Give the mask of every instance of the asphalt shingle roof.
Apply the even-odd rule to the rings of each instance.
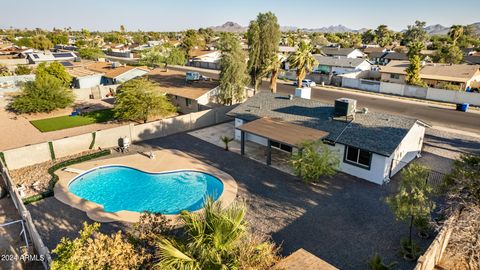
[[[329,66],[340,67],[357,67],[365,61],[367,61],[366,59],[360,58],[356,58],[336,57],[323,56],[321,55],[315,54],[314,57],[317,60],[319,65]]]
[[[229,116],[251,121],[265,117],[277,118],[290,123],[317,129],[330,133],[325,139],[330,141],[334,141],[346,145],[356,147],[389,157],[394,151],[417,120],[409,118],[370,111],[366,114],[357,113],[354,120],[350,123],[343,120],[333,120],[332,117],[334,109],[333,105],[323,104],[319,101],[295,97],[291,101],[286,94],[275,94],[267,92],[262,92],[251,98],[228,113]],[[357,104],[357,108],[361,108],[361,104]]]

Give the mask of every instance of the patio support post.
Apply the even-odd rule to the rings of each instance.
[[[245,132],[243,131],[241,131],[241,155],[245,155]]]
[[[272,151],[271,146],[271,142],[272,141],[268,140],[267,151],[267,159],[266,161],[267,165],[271,166],[269,165],[271,165]]]

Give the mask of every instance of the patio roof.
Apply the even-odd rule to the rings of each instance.
[[[327,132],[290,123],[276,119],[268,118],[261,118],[244,124],[236,128],[242,131],[262,137],[284,144],[296,147],[301,143],[305,141],[316,141],[326,137],[329,133]]]

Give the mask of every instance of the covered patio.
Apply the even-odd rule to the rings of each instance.
[[[300,152],[299,146],[302,142],[309,141],[316,141],[326,137],[329,133],[327,132],[302,126],[285,122],[277,119],[267,118],[262,118],[249,122],[235,128],[241,131],[241,144],[240,149],[241,155],[245,155],[245,147],[248,134],[255,136],[253,138],[258,137],[266,141],[266,164],[270,166],[272,163],[272,148],[286,152],[292,153],[293,149],[298,149]]]

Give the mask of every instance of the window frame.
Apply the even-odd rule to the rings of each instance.
[[[344,157],[343,159],[344,163],[350,164],[364,169],[370,170],[373,156],[373,153],[369,151],[356,147],[345,145],[344,153]],[[369,158],[368,165],[367,165],[360,163],[359,164],[360,159],[360,155],[361,151],[367,152],[369,154]],[[357,156],[357,160],[355,161],[347,159],[349,148],[352,148],[357,150],[358,151]]]

